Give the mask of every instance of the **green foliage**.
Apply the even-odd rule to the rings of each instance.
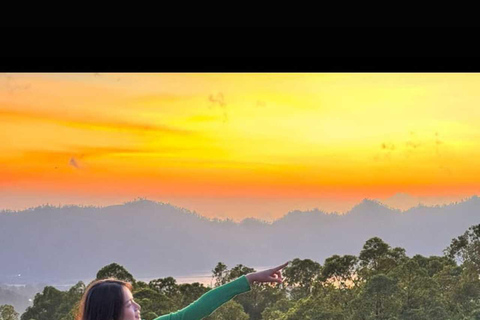
[[[209,290],[200,283],[184,284],[178,285],[173,277],[168,277],[151,280],[147,286],[134,291],[134,297],[138,303],[142,306],[142,314],[145,312],[151,312],[160,315],[171,313],[183,308],[192,303]]]
[[[255,272],[255,269],[247,267],[241,264],[239,264],[233,268],[229,270],[227,266],[223,262],[219,262],[216,266],[212,271],[212,276],[215,281],[215,285],[216,287],[227,283],[243,275],[246,275],[250,273]]]
[[[226,279],[228,274],[227,272],[228,270],[226,265],[221,262],[220,261],[212,271],[213,275],[213,278],[216,280],[215,285],[216,287],[222,285],[226,283],[227,281]]]
[[[6,305],[0,305],[0,320],[17,320],[19,319],[19,315],[15,310],[13,306],[8,304]]]
[[[357,268],[358,258],[354,256],[350,255],[341,256],[337,255],[333,255],[333,256],[326,259],[321,273],[321,280],[325,282],[330,280],[338,284],[341,288],[346,288],[348,285],[348,281],[352,282],[354,279],[354,274]]]
[[[249,320],[249,314],[245,313],[242,306],[234,300],[231,300],[226,303],[213,312],[210,316],[204,318],[202,319],[209,320]]]
[[[142,308],[142,314],[152,312],[159,315],[169,313],[177,310],[178,305],[176,301],[163,293],[149,287],[143,288],[133,292],[133,296],[136,302],[139,303]]]
[[[318,263],[309,259],[302,260],[297,258],[291,262],[291,265],[285,268],[283,274],[285,278],[284,282],[289,286],[293,287],[291,294],[294,299],[299,299],[308,296],[312,291],[315,282],[320,278],[322,270],[321,265]]]
[[[262,319],[262,313],[267,307],[271,306],[280,300],[286,297],[286,293],[277,286],[272,286],[265,284],[256,284],[258,285],[253,285],[250,291],[234,298],[237,302],[241,304],[244,310],[249,316],[249,320],[255,320]]]
[[[205,293],[209,291],[210,289],[203,286],[203,284],[198,283],[194,283],[190,284],[186,283],[187,284],[183,284],[179,285],[179,290],[181,294],[181,299],[180,308],[183,308],[187,306],[199,298]]]
[[[254,284],[249,292],[237,296],[211,314],[207,320],[299,320],[467,320],[480,320],[480,224],[470,228],[461,236],[453,240],[443,256],[424,257],[418,254],[411,258],[407,257],[403,248],[393,248],[378,237],[367,240],[358,257],[351,255],[334,255],[326,259],[323,266],[309,259],[293,259],[291,265],[283,270],[284,284]],[[133,296],[142,308],[142,319],[152,320],[162,315],[177,311],[189,305],[211,289],[197,283],[179,285],[173,277],[159,278],[147,283],[135,280],[131,274],[120,265],[113,263],[102,268],[97,274],[97,279],[113,277],[133,284]],[[35,296],[34,303],[21,315],[20,320],[73,320],[81,297],[85,290],[85,285],[80,281],[67,291],[61,291],[49,286]],[[240,264],[230,269],[220,261],[212,271],[216,287],[256,270]],[[10,305],[0,306],[0,320],[18,320],[18,315]],[[462,261],[459,266],[456,259]]]
[[[444,267],[448,266],[452,266],[452,267],[456,266],[455,261],[446,256],[440,257],[438,256],[424,257],[420,255],[415,255],[412,259],[416,261],[419,266],[427,270],[429,276],[432,277],[442,271]]]
[[[278,300],[271,306],[265,308],[261,315],[262,315],[262,319],[267,320],[276,320],[280,319],[285,316],[285,313],[289,310],[295,305],[295,301],[285,298],[283,298]]]
[[[42,293],[39,293],[35,296],[33,306],[27,308],[27,310],[21,315],[21,320],[73,320],[76,312],[78,308],[78,304],[85,290],[85,284],[81,280],[67,291],[60,291],[53,287],[49,286],[45,287]]]
[[[228,274],[226,278],[227,280],[227,282],[229,282],[242,276],[242,275],[246,275],[248,274],[256,271],[255,269],[244,266],[242,264],[238,264],[238,265],[228,271]]]
[[[154,312],[151,311],[147,312],[142,312],[142,319],[145,320],[152,320],[158,317],[160,317]]]
[[[404,248],[392,248],[380,238],[376,237],[367,240],[359,256],[360,266],[359,275],[365,279],[380,273],[386,274],[391,270],[407,259]]]
[[[173,297],[178,295],[179,293],[179,288],[177,284],[175,279],[172,277],[169,277],[165,278],[161,278],[153,280],[149,282],[148,286],[153,289],[160,293],[162,293],[168,296]]]
[[[450,246],[443,251],[448,257],[452,259],[456,258],[460,258],[461,262],[468,262],[472,264],[475,268],[478,274],[480,274],[480,224],[471,227],[462,235],[452,240]]]
[[[267,308],[286,295],[285,291],[280,290],[276,287],[265,284],[254,284],[250,291],[234,298],[234,300],[242,306],[244,311],[248,314],[250,320],[262,319],[262,312]],[[241,276],[246,275],[255,271],[255,269],[239,264],[231,269],[229,270],[226,265],[221,262],[219,262],[213,271],[213,276],[216,280],[216,285],[219,285],[227,283]]]
[[[62,307],[61,307],[66,296],[66,292],[59,291],[55,288],[50,286],[46,286],[42,292],[35,295],[33,306],[28,307],[26,311],[21,315],[21,320],[60,320],[63,314],[59,314],[59,311],[64,311]]]
[[[148,284],[142,281],[136,281],[133,286],[134,290],[140,290],[140,289],[148,287]]]

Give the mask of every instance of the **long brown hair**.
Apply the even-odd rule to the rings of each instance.
[[[86,289],[84,295],[80,301],[78,310],[76,315],[75,320],[117,320],[121,318],[125,296],[124,298],[123,287],[127,287],[132,292],[132,285],[128,282],[123,281],[112,278],[92,281]]]

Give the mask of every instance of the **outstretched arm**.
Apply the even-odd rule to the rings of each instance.
[[[237,295],[249,291],[253,282],[282,282],[281,269],[285,267],[288,263],[286,263],[278,267],[258,272],[251,273],[240,277],[235,280],[211,290],[206,293],[188,306],[179,311],[158,317],[154,320],[199,320],[209,315],[219,307]]]

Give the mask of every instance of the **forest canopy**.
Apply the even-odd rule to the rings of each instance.
[[[284,282],[278,285],[266,284],[255,284],[249,292],[237,296],[205,318],[211,320],[228,320],[232,319],[249,320],[299,320],[342,319],[361,320],[378,319],[441,320],[480,319],[480,225],[474,225],[463,234],[452,240],[449,246],[445,248],[443,256],[407,256],[404,248],[391,246],[376,236],[366,241],[358,256],[348,255],[332,255],[321,264],[313,260],[296,258],[283,270]],[[133,286],[133,296],[142,308],[142,319],[151,320],[161,315],[176,311],[190,304],[211,289],[199,283],[178,284],[173,277],[159,278],[147,282],[137,281],[122,265],[112,263],[98,270],[97,279],[114,278],[130,282]],[[79,301],[87,285],[80,281],[65,292],[48,285],[34,297],[33,304],[20,316],[21,320],[74,320]],[[241,264],[229,268],[220,261],[211,271],[215,286],[219,286],[256,270]],[[18,320],[19,316],[11,305],[1,305],[0,310],[0,320]]]

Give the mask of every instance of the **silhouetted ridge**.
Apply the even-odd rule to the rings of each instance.
[[[354,216],[359,215],[363,217],[374,217],[378,216],[379,217],[387,215],[391,215],[393,213],[399,213],[401,210],[393,209],[388,207],[382,203],[376,200],[365,199],[355,206],[349,211],[348,210],[347,215],[351,215]]]
[[[240,223],[240,225],[250,227],[261,227],[269,225],[267,222],[254,218],[244,218]]]
[[[72,206],[60,208],[47,205],[13,214],[9,213],[0,213],[0,236],[2,263],[0,282],[25,283],[35,283],[40,279],[47,282],[91,279],[99,269],[113,260],[140,276],[157,273],[160,277],[187,274],[193,270],[210,271],[212,266],[221,261],[230,266],[240,262],[246,265],[268,265],[270,261],[288,260],[293,256],[310,258],[319,262],[334,254],[358,254],[366,240],[376,235],[391,245],[405,248],[408,254],[441,255],[443,250],[453,239],[480,220],[480,200],[476,195],[462,202],[442,207],[418,207],[404,213],[389,209],[377,201],[365,199],[344,215],[328,214],[317,209],[306,211],[295,210],[270,224],[254,218],[248,218],[238,223],[231,220],[208,219],[188,210],[168,204],[142,199],[115,206],[101,207],[88,207]]]

